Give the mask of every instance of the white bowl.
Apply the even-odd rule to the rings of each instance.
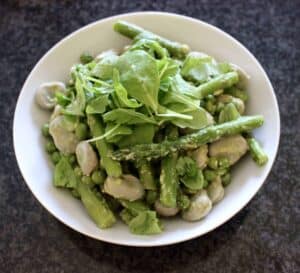
[[[98,21],[82,28],[63,39],[47,52],[36,65],[26,80],[20,94],[15,111],[13,131],[15,153],[20,169],[29,188],[42,205],[53,215],[62,222],[77,231],[93,238],[116,244],[135,246],[156,246],[176,243],[200,236],[214,229],[227,221],[244,207],[261,187],[270,171],[275,158],[279,142],[280,128],[280,122],[277,101],[271,84],[264,70],[252,54],[234,38],[217,28],[204,22],[175,14],[155,12],[140,12],[116,16]],[[129,233],[128,227],[120,221],[110,229],[100,230],[89,217],[80,202],[72,197],[68,192],[53,187],[52,182],[53,168],[44,150],[40,127],[49,118],[49,114],[39,109],[34,102],[35,90],[41,83],[54,80],[67,81],[71,65],[78,62],[80,54],[86,50],[94,54],[112,48],[121,49],[130,41],[113,31],[113,24],[120,19],[132,22],[170,39],[189,44],[193,50],[203,51],[221,61],[226,61],[234,63],[245,69],[251,77],[247,87],[250,95],[247,105],[247,114],[262,114],[265,119],[265,124],[255,131],[255,135],[259,140],[269,157],[268,164],[260,169],[248,156],[238,164],[233,173],[233,181],[226,189],[225,198],[215,206],[209,215],[201,221],[193,223],[186,222],[180,219],[164,220],[165,228],[163,233],[153,236],[138,236]]]

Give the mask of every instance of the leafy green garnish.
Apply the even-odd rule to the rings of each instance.
[[[134,51],[129,51],[120,56],[117,63],[117,69],[119,70],[121,82],[126,89],[129,95],[149,107],[155,112],[157,112],[158,104],[159,75],[158,70],[155,59],[148,54],[144,51],[140,50],[136,50]]]
[[[86,108],[86,113],[89,114],[101,114],[105,112],[107,107],[109,104],[109,100],[108,95],[102,95],[104,96],[100,96],[94,99],[89,102]]]
[[[62,187],[74,189],[77,186],[78,180],[77,176],[76,176],[73,168],[66,157],[62,156],[59,162],[56,164],[54,172],[54,185],[57,187]]]

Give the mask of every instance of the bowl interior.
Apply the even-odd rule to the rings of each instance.
[[[98,21],[79,30],[65,38],[51,49],[38,63],[27,78],[19,97],[15,113],[13,132],[15,152],[20,169],[27,184],[35,196],[48,211],[61,221],[75,230],[94,238],[118,244],[138,246],[150,246],[170,244],[182,241],[202,235],[215,228],[230,218],[246,205],[262,185],[271,168],[276,155],[279,139],[279,114],[276,99],[271,85],[265,73],[260,65],[247,49],[230,36],[218,29],[203,22],[189,18],[172,14],[147,12],[126,14]],[[67,81],[69,76],[70,67],[79,60],[79,56],[84,50],[96,54],[104,50],[113,48],[119,50],[129,43],[129,40],[114,32],[112,26],[119,19],[127,20],[137,24],[161,35],[190,45],[193,50],[203,51],[221,61],[227,61],[237,64],[246,70],[251,77],[247,87],[250,97],[247,103],[247,114],[262,114],[266,120],[264,126],[254,131],[269,157],[269,163],[262,168],[257,167],[249,157],[244,158],[233,171],[233,181],[226,189],[226,194],[224,199],[214,207],[210,214],[203,221],[192,223],[185,222],[179,219],[164,220],[165,230],[162,234],[153,236],[138,236],[130,234],[128,228],[120,221],[111,229],[99,230],[87,214],[79,201],[74,199],[68,192],[52,187],[52,178],[53,168],[43,148],[43,141],[40,131],[40,126],[49,119],[49,114],[39,109],[34,102],[35,90],[41,83],[54,80]]]

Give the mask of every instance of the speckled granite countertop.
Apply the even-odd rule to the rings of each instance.
[[[300,222],[300,147],[300,34],[300,2],[296,0],[274,1],[203,1],[175,0],[171,1],[149,0],[140,1],[126,0],[55,1],[43,0],[1,0],[0,8],[0,163],[0,273],[50,272],[101,272],[186,272],[300,272],[300,242],[299,238]],[[39,58],[53,45],[67,34],[95,20],[120,13],[143,10],[156,10],[180,13],[204,20],[223,29],[238,39],[252,51],[266,70],[273,84],[280,105],[282,128],[280,149],[275,165],[264,186],[250,203],[231,220],[214,231],[200,238],[173,246],[150,249],[138,249],[111,245],[90,239],[73,231],[59,222],[40,206],[24,183],[16,163],[12,145],[12,121],[16,100],[24,80]]]

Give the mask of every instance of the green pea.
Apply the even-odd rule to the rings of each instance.
[[[70,164],[72,164],[72,165],[76,163],[76,156],[73,154],[69,155],[68,154],[67,158]]]
[[[204,171],[204,176],[205,180],[210,181],[214,180],[217,176],[217,173],[214,171],[207,169],[205,170]]]
[[[150,205],[154,204],[154,203],[156,200],[158,196],[157,192],[152,190],[148,190],[146,194],[146,202]]]
[[[45,137],[49,137],[50,136],[49,129],[49,125],[50,124],[47,123],[43,124],[42,129],[41,128],[43,136]]]
[[[228,168],[230,164],[229,159],[225,157],[224,158],[220,158],[218,162],[218,166],[221,168]]]
[[[60,161],[61,157],[60,153],[57,151],[53,152],[51,155],[51,159],[54,164],[56,164]]]
[[[52,153],[56,151],[57,150],[55,145],[53,141],[52,140],[48,140],[46,143],[45,147],[47,152],[50,153]]]
[[[84,123],[79,123],[75,130],[75,133],[77,137],[81,140],[82,140],[86,139],[89,135],[88,126]]]
[[[74,169],[74,172],[77,177],[81,177],[83,174],[81,168],[78,166],[77,165]]]
[[[229,172],[227,173],[223,176],[221,178],[223,186],[225,187],[229,185],[231,181],[231,176]]]
[[[178,193],[177,200],[177,206],[182,210],[183,210],[187,209],[190,205],[190,200],[187,195],[186,195],[182,193],[180,193],[179,195]]]
[[[88,185],[92,185],[93,183],[92,178],[89,176],[84,176],[86,175],[82,176],[81,180],[82,182],[83,183]]]
[[[105,177],[105,172],[102,170],[97,170],[93,171],[93,172],[91,176],[91,180],[92,178],[93,183],[98,184],[100,185],[104,183],[106,176]]]
[[[212,158],[209,158],[208,162],[208,166],[212,169],[217,169],[218,167],[218,159],[214,157],[210,157]]]
[[[82,64],[86,64],[92,61],[93,61],[94,58],[89,54],[89,53],[85,52],[81,54],[80,59],[80,60]]]

